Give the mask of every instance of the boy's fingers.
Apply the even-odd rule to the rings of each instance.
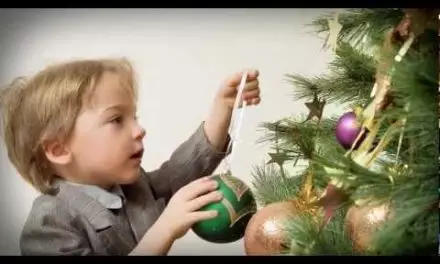
[[[244,70],[231,75],[232,76],[227,77],[225,82],[227,86],[234,87],[240,84],[244,72],[247,72],[247,82],[255,80],[259,75],[259,71],[256,69],[247,69],[249,70]]]
[[[243,73],[244,72],[238,72],[226,78],[225,82],[226,86],[230,87],[234,87],[240,84]]]
[[[200,179],[200,181],[198,180],[192,182],[181,189],[182,198],[187,201],[192,200],[192,199],[208,192],[216,190],[218,187],[218,183],[214,180],[208,178],[208,180]]]
[[[259,87],[259,83],[258,79],[254,79],[256,80],[249,81],[245,84],[244,91],[244,92],[256,90],[260,90],[258,89]]]
[[[197,211],[193,212],[188,215],[188,220],[191,224],[191,225],[200,221],[212,219],[216,217],[217,217],[218,213],[217,211],[212,210],[210,211]]]
[[[212,176],[204,176],[200,178],[195,180],[195,181],[192,182],[205,182],[211,179]]]
[[[220,192],[214,191],[209,193],[198,197],[190,201],[188,205],[188,210],[192,212],[198,210],[204,206],[214,202],[220,201],[223,197],[222,193]]]
[[[260,93],[260,91],[258,90],[250,90],[252,91],[247,91],[243,93],[242,98],[242,99],[247,101],[248,100],[258,97],[259,97]]]
[[[259,71],[256,69],[252,69],[248,70],[248,80],[252,80],[257,78],[259,75]]]
[[[260,103],[261,99],[260,97],[255,97],[257,98],[253,98],[245,102],[247,102],[247,105],[258,105]]]

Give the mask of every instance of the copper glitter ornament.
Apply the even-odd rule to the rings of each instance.
[[[369,204],[360,206],[356,205],[352,206],[347,213],[345,223],[346,229],[352,241],[354,249],[359,252],[364,252],[369,249],[371,245],[372,239],[375,234],[392,215],[391,211],[391,207],[389,203],[385,203],[381,204]]]
[[[308,214],[314,218],[318,226],[321,215],[320,207],[316,204],[318,197],[313,189],[313,172],[311,171],[305,174],[301,189],[297,198],[293,200],[273,203],[266,206],[256,212],[249,222],[245,231],[244,239],[245,251],[247,255],[277,255],[285,253],[290,250],[291,242],[286,237],[286,222],[301,214]],[[287,253],[292,254],[292,252]]]
[[[289,248],[289,244],[286,240],[285,229],[285,221],[297,213],[297,209],[295,205],[291,200],[286,202],[279,202],[271,204],[261,209],[252,217],[247,226],[244,237],[244,241],[245,251],[247,255],[269,255],[280,254]]]

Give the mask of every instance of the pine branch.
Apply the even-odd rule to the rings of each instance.
[[[396,72],[393,78],[393,84],[392,88],[396,98],[395,100],[397,105],[404,105],[409,103],[410,109],[404,135],[407,141],[413,142],[409,149],[412,160],[418,164],[422,164],[426,167],[431,167],[432,170],[436,169],[434,160],[436,160],[438,155],[438,132],[437,101],[438,83],[437,50],[437,36],[436,32],[431,31],[426,33],[425,40],[425,44],[419,42],[420,52],[414,51],[407,55],[404,61],[396,66]]]
[[[303,98],[311,99],[316,95],[327,97],[329,95],[325,93],[326,90],[324,85],[322,84],[326,82],[325,76],[308,78],[303,76],[299,74],[285,74],[286,81],[291,82],[293,89],[294,87],[293,94],[294,99],[305,99]]]
[[[305,98],[312,99],[315,93],[326,99],[328,103],[344,103],[355,102],[359,104],[366,104],[370,98],[370,93],[375,81],[375,71],[376,63],[373,57],[360,52],[350,45],[343,42],[337,47],[335,59],[329,64],[330,73],[318,77],[308,78],[295,74],[286,74],[287,81],[291,82],[294,88],[293,95],[295,99],[301,99]]]
[[[300,154],[300,158],[308,159],[312,158],[314,152],[318,149],[316,144],[320,139],[318,138],[325,138],[332,137],[335,123],[335,118],[330,118],[322,119],[319,124],[315,122],[304,122],[301,120],[305,120],[305,117],[297,117],[290,119],[285,119],[281,122],[268,122],[262,123],[260,127],[264,130],[265,134],[259,141],[259,143],[268,142],[274,142],[278,136],[280,148],[287,151]]]
[[[372,56],[365,54],[360,52],[352,46],[345,42],[341,42],[338,46],[336,52],[336,56],[334,61],[330,63],[330,69],[335,73],[341,73],[347,76],[352,79],[369,82],[373,81],[377,65]]]
[[[381,9],[350,9],[344,12],[339,15],[339,22],[343,27],[338,37],[338,41],[351,43],[354,47],[359,48],[363,41],[365,41],[364,46],[371,46],[380,45],[383,43],[384,37],[386,31],[395,27],[403,17],[403,11],[400,9],[393,9],[389,8]],[[322,15],[307,26],[314,28],[312,32],[317,33],[329,32],[328,19],[333,18],[333,12],[331,13]]]
[[[301,177],[295,177],[288,174],[286,178],[282,176],[280,169],[277,165],[273,164],[266,164],[254,167],[252,175],[254,180],[253,181],[254,192],[255,198],[259,204],[263,206],[271,203],[290,200],[295,197],[299,191],[301,183]]]
[[[290,250],[292,254],[297,255],[357,255],[357,253],[353,250],[352,243],[345,230],[345,209],[340,209],[335,215],[329,223],[321,230],[319,225],[314,221],[313,217],[307,213],[303,213],[292,218],[286,225],[288,237],[292,242]]]
[[[312,158],[315,152],[325,151],[327,149],[321,146],[321,142],[334,141],[333,134],[335,119],[329,118],[321,120],[319,124],[315,122],[299,122],[297,117],[292,119],[287,119],[277,122],[265,122],[261,126],[266,135],[259,140],[260,143],[268,142],[277,144],[276,149],[278,149],[276,155],[277,160],[293,161],[297,159],[308,160]],[[296,175],[290,175],[284,170],[287,176],[283,174],[279,165],[271,164],[266,164],[259,167],[255,167],[253,175],[254,179],[253,183],[257,200],[264,205],[269,203],[294,199],[298,194],[303,182],[305,173],[310,168],[313,173],[312,181],[316,191],[320,192],[327,186],[329,179],[322,167],[310,160],[309,167]]]

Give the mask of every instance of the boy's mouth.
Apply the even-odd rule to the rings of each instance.
[[[141,159],[143,155],[144,150],[142,149],[138,151],[129,157],[132,159]]]

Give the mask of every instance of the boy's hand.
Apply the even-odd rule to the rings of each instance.
[[[197,211],[202,207],[213,202],[220,201],[223,197],[220,192],[215,191],[218,187],[217,182],[209,177],[204,177],[194,181],[183,187],[171,198],[167,206],[157,221],[157,225],[163,227],[163,234],[169,234],[173,240],[175,240],[185,235],[192,225],[199,221],[213,218],[217,216],[217,211]]]
[[[215,98],[215,101],[205,122],[204,129],[209,142],[219,151],[223,151],[227,141],[228,131],[235,102],[238,92],[239,87],[244,71],[242,71],[231,75],[224,80]],[[247,105],[256,105],[260,103],[260,90],[258,78],[259,72],[255,69],[251,69],[247,71],[247,77],[245,86],[243,90],[242,97]],[[241,100],[239,106],[242,106]]]
[[[231,75],[224,80],[216,97],[217,102],[231,109],[233,108],[238,93],[239,85],[241,81],[244,71],[242,71]],[[260,96],[259,80],[258,79],[259,74],[258,70],[254,69],[247,70],[247,77],[245,86],[243,90],[242,97],[247,105],[255,105],[259,104],[261,99]]]

